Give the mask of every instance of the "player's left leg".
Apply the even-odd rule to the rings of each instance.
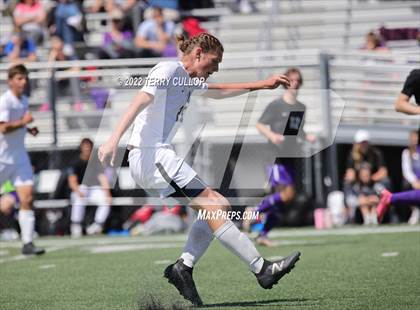
[[[381,196],[377,208],[378,222],[382,221],[383,217],[389,209],[391,205],[413,205],[420,206],[420,190],[415,190],[407,191],[396,193],[392,193],[385,189],[381,192]]]
[[[33,189],[32,185],[16,185],[16,191],[18,195],[20,203],[20,208],[18,218],[19,223],[21,231],[21,238],[23,243],[22,254],[27,255],[35,254],[36,255],[45,254],[45,249],[35,247],[33,243],[33,236],[35,228],[35,217],[33,209]]]
[[[214,238],[213,233],[206,220],[196,219],[191,228],[188,234],[187,241],[180,257],[177,262],[168,266],[165,270],[164,275],[172,285],[173,284],[184,298],[190,301],[195,305],[198,306],[202,305],[202,301],[199,295],[193,279],[193,270],[195,265],[208,248]],[[175,182],[171,184],[175,188],[175,192],[170,196],[176,199],[183,199],[190,200],[200,195],[200,194],[206,187],[205,183],[196,175],[188,184],[181,189],[177,186]],[[186,202],[181,200],[181,204]],[[185,165],[181,170],[185,169]],[[183,173],[188,175],[188,172]]]

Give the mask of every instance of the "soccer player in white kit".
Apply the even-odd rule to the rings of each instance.
[[[161,62],[151,69],[146,83],[127,109],[110,138],[98,149],[98,157],[103,164],[113,163],[120,139],[134,120],[134,127],[128,143],[130,172],[133,178],[142,188],[159,193],[161,197],[183,197],[191,200],[189,206],[197,210],[202,210],[210,214],[218,211],[227,212],[230,208],[229,201],[216,191],[207,186],[184,160],[176,155],[170,141],[176,130],[176,123],[182,121],[182,114],[192,93],[205,93],[207,97],[218,98],[233,96],[260,89],[274,89],[281,85],[290,85],[287,77],[280,75],[273,76],[268,79],[247,83],[209,84],[203,83],[212,73],[218,71],[218,65],[222,61],[223,47],[217,38],[205,32],[188,40],[179,36],[179,48],[182,53],[181,61]],[[192,277],[193,268],[215,237],[229,250],[243,261],[256,276],[259,283],[264,289],[269,289],[291,270],[299,259],[300,253],[296,252],[280,260],[272,262],[263,259],[253,244],[245,234],[240,232],[231,220],[221,216],[206,220],[197,220],[193,223],[183,252],[177,262],[165,268],[164,275],[178,290],[183,297],[199,307],[202,303]],[[179,86],[181,81],[190,81]]]
[[[26,255],[37,254],[35,255],[43,254],[45,250],[34,246],[33,241],[33,237],[35,222],[35,217],[33,209],[33,175],[32,168],[29,157],[24,145],[24,139],[26,132],[36,136],[38,132],[36,127],[30,128],[26,126],[34,120],[28,109],[28,98],[24,94],[24,90],[28,80],[28,71],[24,65],[19,64],[12,67],[8,70],[8,84],[9,88],[0,98],[0,185],[9,179],[15,187],[20,203],[20,208],[18,218],[21,231],[21,238],[23,243],[22,254]]]

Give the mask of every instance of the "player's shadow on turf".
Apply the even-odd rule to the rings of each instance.
[[[268,306],[274,303],[304,303],[310,301],[309,299],[305,299],[296,298],[292,299],[273,299],[269,300],[251,301],[231,302],[221,303],[209,304],[205,304],[199,308],[208,308],[229,307],[259,307],[259,306],[263,307]]]

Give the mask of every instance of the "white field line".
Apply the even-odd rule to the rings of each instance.
[[[164,259],[166,260],[158,260],[154,262],[155,264],[160,265],[164,265],[172,263],[172,261],[170,260]]]
[[[78,239],[73,239],[65,237],[53,238],[55,237],[39,238],[36,242],[36,244],[43,247],[63,247],[67,248],[93,246],[118,244],[122,245],[127,244],[153,244],[163,242],[185,242],[187,234],[178,234],[171,236],[152,236],[146,237],[142,236],[134,237],[98,237],[100,238],[85,237]],[[323,230],[319,230],[304,228],[275,230],[270,233],[270,238],[293,237],[311,237],[334,236],[359,235],[379,234],[398,233],[416,232],[420,233],[420,225],[414,226],[404,225],[400,226],[360,227],[352,227],[338,228]],[[21,248],[21,241],[9,241],[7,242],[0,242],[0,248]]]
[[[133,244],[127,245],[118,245],[96,246],[88,249],[90,252],[95,254],[100,253],[111,253],[131,251],[148,250],[168,248],[181,248],[185,245],[182,243],[159,243],[155,244],[143,244],[131,245]]]
[[[420,226],[395,226],[373,227],[360,227],[339,228],[322,230],[308,229],[292,229],[281,231],[274,231],[270,233],[270,237],[308,237],[331,236],[336,236],[359,235],[380,234],[399,233],[416,232],[420,233]]]
[[[107,236],[96,238],[98,237],[83,237],[79,239],[73,239],[69,237],[60,237],[53,239],[54,237],[47,237],[38,239],[36,242],[37,245],[45,247],[50,246],[59,246],[66,245],[69,249],[70,247],[91,246],[101,245],[124,244],[131,244],[163,242],[171,242],[175,241],[186,242],[186,234],[178,235],[180,234],[172,236],[157,236],[145,237],[141,236],[131,237],[107,237]],[[7,242],[0,242],[0,245],[5,248],[20,248],[21,246],[20,241],[9,241]]]
[[[385,252],[380,255],[383,257],[395,257],[399,255],[399,252]]]
[[[37,256],[35,255],[24,255],[20,254],[15,256],[9,257],[5,257],[7,258],[0,259],[0,264],[8,262],[23,260],[28,259],[35,257]],[[46,253],[42,255],[48,255],[48,253],[49,253],[67,248],[68,247],[62,246],[56,246],[58,247],[54,247],[46,248]]]
[[[48,269],[54,268],[57,266],[54,264],[50,264],[48,265],[43,265],[39,266],[39,269],[43,270]]]

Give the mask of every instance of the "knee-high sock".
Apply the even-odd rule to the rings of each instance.
[[[266,218],[262,231],[260,232],[260,236],[266,237],[269,231],[277,224],[278,220],[278,218],[276,212],[273,211],[271,212],[266,213]]]
[[[260,272],[263,265],[264,260],[263,259],[249,238],[236,227],[232,221],[228,220],[214,232],[214,236],[229,250],[237,256],[247,264],[252,272],[256,273]]]
[[[33,235],[34,231],[35,221],[34,211],[32,210],[19,210],[18,219],[21,231],[21,238],[24,245],[33,241]]]
[[[400,205],[398,204],[405,205],[409,205],[411,204],[420,206],[420,190],[410,190],[412,191],[407,191],[403,192],[395,193],[392,194],[390,203],[393,204]]]
[[[280,193],[276,192],[276,193],[266,196],[263,200],[259,205],[257,209],[257,211],[262,212],[267,212],[270,210],[274,210],[274,208],[283,206],[283,202]]]
[[[213,233],[208,224],[205,220],[196,220],[193,224],[188,235],[188,238],[182,254],[180,257],[184,260],[184,264],[190,267],[193,267],[205,252],[209,246],[214,237]]]

